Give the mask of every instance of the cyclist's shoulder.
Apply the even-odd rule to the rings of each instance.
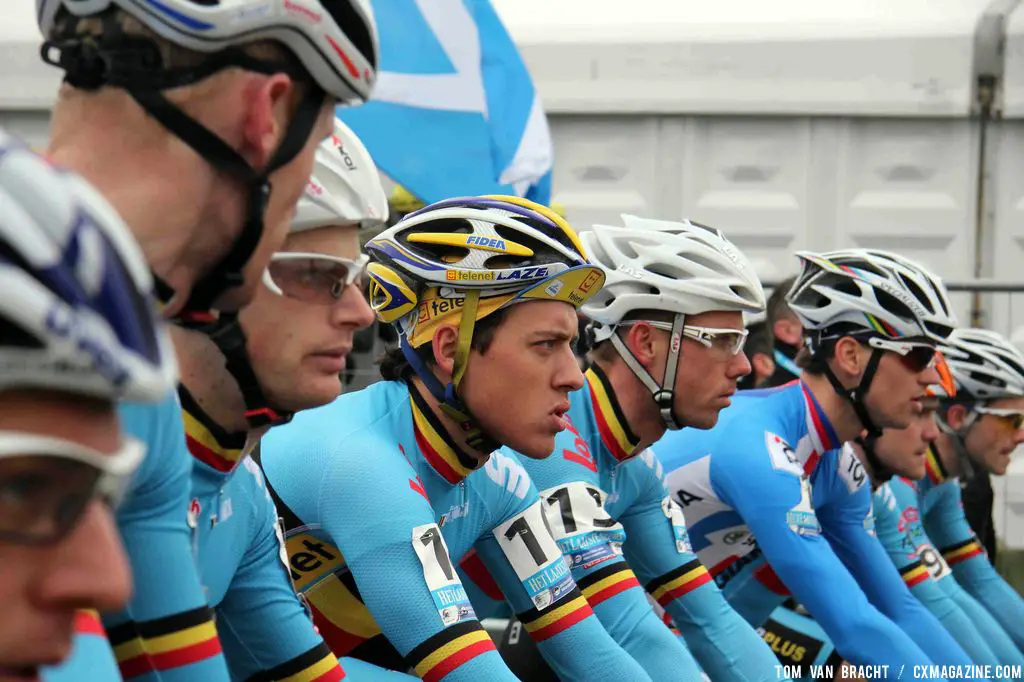
[[[118,410],[123,430],[130,435],[152,446],[155,441],[177,431],[183,431],[180,401],[175,391],[170,391],[161,401],[154,403],[123,402],[119,405]],[[148,457],[155,453],[146,453]]]
[[[333,457],[344,457],[352,452],[364,457],[369,451],[365,448],[393,442],[403,426],[402,411],[408,409],[408,389],[399,382],[379,382],[357,392],[342,395],[329,404],[297,413],[290,423],[272,429],[262,438],[261,448],[264,465],[275,460],[302,461],[301,455],[306,452],[327,452]]]

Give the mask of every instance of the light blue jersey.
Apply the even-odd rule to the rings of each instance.
[[[495,452],[483,464],[456,448],[417,391],[400,382],[385,382],[341,397],[328,406],[300,413],[290,424],[273,429],[261,442],[260,462],[286,524],[286,541],[293,580],[312,608],[320,633],[336,653],[403,670],[412,668],[423,680],[453,682],[514,680],[476,616],[452,563],[474,548],[510,600],[519,617],[563,679],[650,680],[637,663],[616,644],[593,615],[547,527],[538,493],[515,454]]]

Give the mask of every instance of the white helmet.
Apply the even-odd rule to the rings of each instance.
[[[615,326],[634,310],[655,310],[691,315],[713,311],[736,311],[749,314],[764,312],[765,296],[759,280],[749,260],[718,230],[690,221],[676,222],[646,219],[623,214],[623,226],[595,225],[580,235],[585,248],[593,261],[605,269],[607,276],[605,287],[581,309],[582,313],[600,325],[595,328],[595,342],[611,337]]]
[[[848,249],[823,253],[797,252],[802,268],[787,296],[788,305],[800,319],[805,329],[817,332],[818,340],[858,334],[870,334],[890,338],[923,337],[937,343],[943,342],[956,326],[956,319],[941,279],[912,261],[884,251],[864,249]]]
[[[167,332],[152,300],[152,277],[137,243],[112,207],[80,177],[57,169],[10,137],[0,132],[0,288],[4,293],[0,298],[0,391],[21,388],[47,389],[113,400],[159,401],[172,391],[177,381],[177,368]]]
[[[119,8],[170,42],[198,52],[213,53],[261,40],[278,41],[293,52],[324,91],[343,102],[360,103],[367,101],[375,81],[378,61],[378,39],[370,0],[235,0],[160,0],[36,0],[37,22],[44,38],[52,39],[58,12],[62,7],[73,16],[84,17],[99,15],[111,7]]]
[[[986,329],[968,328],[954,331],[941,347],[956,383],[958,399],[989,400],[1020,397],[1024,396],[1024,354],[1000,334]]]
[[[362,142],[348,126],[336,118],[334,134],[320,144],[316,152],[314,169],[291,225],[292,233],[340,223],[357,223],[361,229],[373,229],[384,225],[388,217],[388,201],[375,164]]]

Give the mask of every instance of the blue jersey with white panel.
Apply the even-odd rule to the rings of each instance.
[[[208,603],[202,588],[193,553],[192,534],[187,522],[191,487],[192,460],[186,448],[180,404],[173,393],[158,405],[126,403],[119,410],[125,432],[147,444],[147,454],[131,483],[126,500],[117,513],[118,526],[130,561],[136,589],[126,611],[102,616],[124,679],[145,682],[227,681],[229,676]],[[75,648],[75,656],[60,668],[44,673],[48,682],[109,682],[109,666],[96,665],[76,654],[93,650],[95,642]]]
[[[401,382],[385,381],[339,398],[330,405],[298,414],[290,424],[273,429],[261,442],[260,462],[286,525],[286,543],[293,580],[311,607],[320,632],[335,653],[390,667],[411,668],[424,680],[452,682],[475,680],[514,680],[476,616],[452,563],[473,549],[496,580],[535,641],[563,679],[590,680],[599,674],[624,680],[651,679],[607,634],[579,591],[545,522],[540,499],[525,469],[514,454],[495,452],[482,464],[454,445],[418,391]]]
[[[625,420],[609,380],[598,365],[587,370],[585,386],[570,395],[569,428],[557,436],[553,455],[543,460],[522,460],[541,493],[550,526],[573,570],[573,574],[585,597],[613,636],[656,680],[697,680],[701,671],[682,642],[675,638],[650,607],[645,589],[673,618],[702,667],[712,679],[777,680],[774,658],[753,629],[730,607],[690,547],[681,508],[669,498],[662,476],[662,466],[651,450],[637,451],[638,440]]]
[[[891,670],[913,664],[970,664],[968,656],[909,592],[874,535],[870,493],[863,468],[850,448],[842,448],[834,429],[808,387],[801,381],[777,388],[742,392],[721,415],[714,429],[670,432],[654,447],[666,468],[667,485],[686,513],[693,548],[724,587],[727,598],[751,623],[760,626],[791,590],[830,636],[840,654],[857,665],[889,665]],[[768,565],[756,559],[761,552]]]

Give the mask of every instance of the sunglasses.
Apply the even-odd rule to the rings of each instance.
[[[993,416],[1006,424],[1011,426],[1014,431],[1020,430],[1024,425],[1024,413],[1014,410],[1009,409],[991,408],[976,406],[973,410],[980,414]]]
[[[99,499],[115,509],[122,503],[130,478],[143,460],[146,445],[135,439],[125,439],[119,451],[111,455],[104,454],[75,442],[63,439],[11,431],[0,431],[0,541],[37,545],[53,543],[63,538],[80,520],[90,502]]]
[[[944,360],[934,345],[923,342],[911,341],[897,341],[876,337],[872,337],[867,340],[867,344],[871,347],[895,353],[900,356],[901,362],[906,368],[915,373],[919,373],[942,362],[944,366]]]
[[[735,356],[742,352],[749,333],[747,329],[717,328],[712,328],[688,325],[684,325],[682,329],[683,336],[698,342],[706,347],[724,355]],[[672,328],[671,323],[651,321],[633,321],[625,323],[619,326],[630,326],[643,322],[655,328],[671,332]]]
[[[322,254],[299,252],[278,252],[273,255],[263,275],[263,284],[273,293],[307,303],[322,305],[334,305],[340,300],[346,289],[360,279],[370,258],[363,253],[356,261]]]

